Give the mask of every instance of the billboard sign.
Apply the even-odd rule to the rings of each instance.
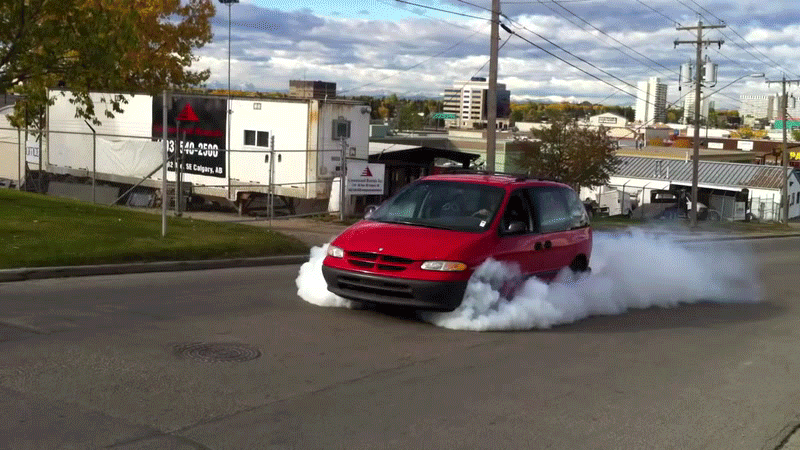
[[[385,182],[385,165],[381,163],[369,163],[365,161],[355,160],[347,160],[347,187],[349,195],[383,195]]]
[[[175,171],[174,158],[176,131],[180,129],[181,139],[181,147],[184,161],[182,169],[185,173],[226,178],[226,123],[227,99],[207,96],[195,96],[173,95],[167,113],[168,135],[169,142],[168,147],[168,170]],[[159,96],[153,96],[152,138],[159,141],[162,137],[163,98]]]

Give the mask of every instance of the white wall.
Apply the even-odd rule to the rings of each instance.
[[[24,134],[20,137],[16,128],[12,128],[5,115],[12,113],[13,106],[0,110],[0,142],[0,178],[5,178],[14,180],[17,185],[21,182],[20,178],[24,177],[24,149],[21,149],[18,142],[20,139],[24,140]]]
[[[309,106],[308,101],[292,102],[263,99],[233,99],[232,104],[230,145],[232,150],[244,150],[230,152],[230,171],[232,184],[239,182],[267,185],[270,183],[270,164],[266,158],[270,147],[244,145],[244,130],[267,132],[275,139],[275,182],[279,184],[286,183],[296,183],[302,187],[306,181],[305,171],[307,154],[307,141]],[[248,191],[246,187],[232,189]]]

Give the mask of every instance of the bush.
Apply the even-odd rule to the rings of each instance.
[[[674,140],[673,147],[682,148],[690,148],[691,146],[691,141],[687,138],[675,138]]]

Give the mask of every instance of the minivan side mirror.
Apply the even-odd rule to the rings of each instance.
[[[512,234],[519,233],[524,231],[526,227],[525,223],[521,221],[514,221],[509,224],[505,230],[506,233]]]
[[[377,208],[378,208],[378,205],[369,205],[365,207],[364,219],[369,219]]]

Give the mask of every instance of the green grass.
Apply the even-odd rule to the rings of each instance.
[[[176,260],[192,260],[281,255],[307,253],[308,247],[298,240],[267,229],[239,224],[219,223],[172,217],[168,218],[167,237],[161,238],[161,216],[127,209],[94,205],[76,201],[2,189],[0,195],[0,268],[59,266]]]

